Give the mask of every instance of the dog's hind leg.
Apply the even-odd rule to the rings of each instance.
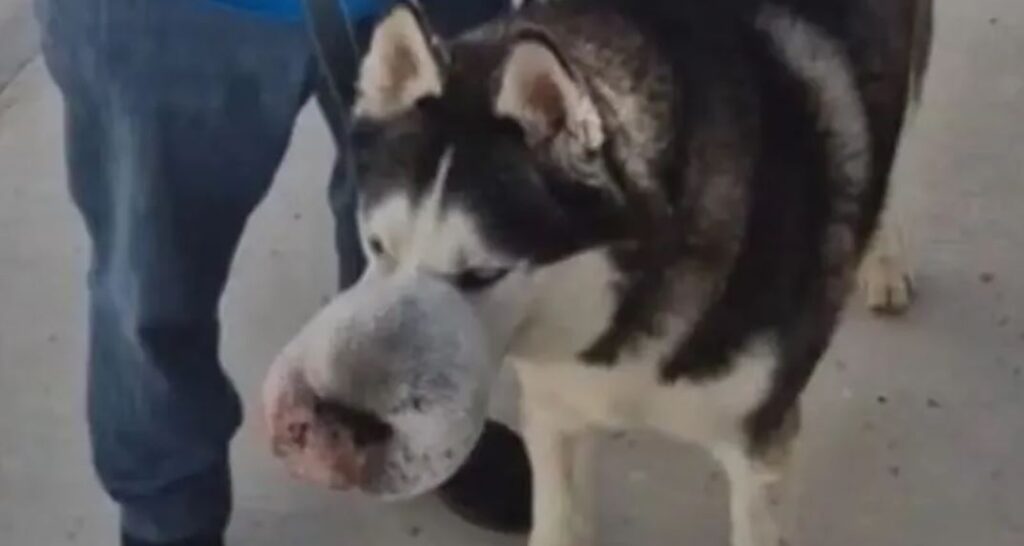
[[[764,457],[752,455],[743,445],[717,446],[713,451],[716,458],[724,468],[730,487],[731,546],[782,546],[787,544],[782,535],[779,515],[783,487],[789,458],[788,447],[773,455]]]
[[[800,429],[800,410],[798,405],[792,407],[776,428],[752,448],[750,442],[727,443],[711,446],[711,452],[724,468],[730,488],[731,546],[784,546],[789,543],[784,539],[781,515],[787,475],[790,464],[792,450]]]
[[[895,207],[891,207],[883,215],[882,222],[860,266],[859,275],[859,286],[869,309],[877,313],[890,314],[900,314],[907,310],[913,299],[914,293],[914,282],[907,255],[906,242]]]
[[[879,227],[861,265],[859,273],[859,286],[869,308],[876,313],[900,314],[906,311],[914,299],[914,282],[901,223],[902,200],[908,199],[903,188],[921,179],[909,170],[908,147],[917,147],[920,141],[916,134],[918,129],[912,124],[921,103],[922,91],[931,54],[933,22],[933,0],[913,0],[914,10],[910,67],[909,102],[898,143],[895,161],[889,171],[889,190]]]

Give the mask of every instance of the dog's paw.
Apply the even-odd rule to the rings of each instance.
[[[859,286],[868,307],[871,311],[881,314],[902,314],[909,308],[914,298],[914,279],[906,261],[902,254],[873,249],[865,258],[859,272]]]
[[[906,239],[899,223],[893,212],[888,212],[862,261],[858,276],[859,287],[869,309],[878,314],[898,315],[904,313],[912,304],[915,294],[915,283],[908,258]]]

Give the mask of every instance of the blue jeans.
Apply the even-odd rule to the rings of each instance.
[[[237,244],[249,215],[265,195],[287,147],[297,113],[314,93],[320,78],[304,26],[232,11],[202,0],[36,0],[48,66],[64,95],[69,186],[93,245],[88,284],[90,296],[90,343],[88,359],[88,415],[95,467],[103,487],[121,507],[124,532],[150,542],[223,532],[232,508],[227,446],[241,421],[240,399],[219,364],[217,307]],[[337,245],[342,286],[356,278],[364,265],[354,221],[354,189],[340,161],[329,191],[337,222]],[[425,2],[437,26],[450,32],[495,14],[502,4],[493,0],[440,0]]]

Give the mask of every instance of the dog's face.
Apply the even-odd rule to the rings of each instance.
[[[430,32],[419,12],[400,6],[377,29],[361,71],[354,114],[353,149],[360,190],[359,228],[371,263],[368,277],[406,272],[445,280],[473,305],[482,320],[492,346],[502,353],[512,350],[538,295],[549,295],[551,287],[569,285],[596,260],[577,259],[621,235],[622,196],[617,193],[613,167],[606,160],[604,127],[594,103],[571,67],[550,40],[538,32],[524,32],[499,44],[442,45]]]
[[[437,42],[415,8],[400,5],[377,27],[361,71],[353,125],[353,151],[359,186],[359,227],[370,265],[358,285],[329,305],[274,367],[309,370],[306,391],[368,416],[391,431],[376,447],[335,440],[352,437],[357,424],[320,419],[316,412],[285,409],[301,383],[278,378],[267,390],[268,416],[283,455],[300,461],[325,483],[357,486],[384,496],[403,497],[431,489],[451,475],[468,455],[485,420],[487,394],[496,369],[509,354],[544,359],[572,359],[604,330],[612,313],[615,270],[602,248],[619,236],[620,206],[612,169],[603,157],[604,129],[595,106],[569,66],[545,37],[531,32],[497,45],[444,47]],[[359,377],[385,374],[391,380],[373,382],[372,396]],[[308,439],[287,433],[289,428],[307,431]],[[312,442],[321,435],[336,442]],[[429,374],[431,381],[413,379]]]

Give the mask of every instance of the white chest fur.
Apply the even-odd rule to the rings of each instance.
[[[727,375],[695,383],[683,380],[668,385],[659,379],[656,365],[651,362],[625,362],[609,368],[604,368],[577,362],[557,363],[516,362],[517,370],[529,403],[553,419],[564,420],[566,428],[599,427],[616,428],[649,428],[679,439],[705,444],[735,440],[741,432],[742,421],[765,397],[769,389],[773,367],[771,355],[767,351],[753,350],[737,359],[735,366]]]
[[[596,428],[649,428],[676,439],[704,446],[722,460],[735,492],[730,503],[735,523],[733,546],[778,546],[778,534],[772,519],[761,517],[765,503],[761,487],[769,481],[755,476],[755,466],[746,455],[745,419],[768,396],[775,361],[771,352],[758,348],[744,352],[724,376],[700,382],[681,380],[668,385],[659,380],[657,351],[646,353],[647,358],[625,361],[607,369],[579,362],[558,362],[514,361],[523,387],[523,430],[533,470],[535,522],[529,546],[588,546],[593,544],[593,477],[588,430]]]

